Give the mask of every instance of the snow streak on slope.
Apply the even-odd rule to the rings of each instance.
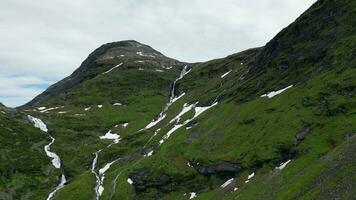
[[[276,169],[281,170],[282,170],[292,161],[290,160],[289,160],[285,162],[280,164],[280,166],[276,167]]]
[[[103,149],[100,149],[94,153],[94,158],[92,162],[91,171],[94,175],[96,179],[96,183],[94,188],[95,194],[95,200],[99,200],[99,199],[102,194],[104,190],[104,184],[105,174],[110,168],[114,163],[120,160],[120,158],[114,160],[110,162],[105,164],[104,167],[103,167],[96,172],[96,167],[99,154]],[[114,140],[112,143],[107,146],[106,147],[106,148],[110,148],[113,145],[119,143],[120,139],[121,141],[120,135],[117,134],[112,132],[110,129],[105,135],[100,137],[100,139],[110,139]],[[129,123],[125,123],[127,127],[128,124]]]
[[[229,71],[225,73],[222,75],[221,74],[221,78],[223,78],[229,74],[232,70],[229,70]]]
[[[59,156],[53,152],[50,151],[50,146],[54,143],[55,139],[50,135],[48,136],[51,138],[51,142],[44,147],[45,152],[48,157],[52,158],[52,162],[51,160],[53,166],[58,169],[61,167],[61,162]],[[48,129],[45,123],[40,119],[27,115],[29,116],[27,116],[30,121],[33,122],[34,126],[47,133],[48,131]],[[47,200],[51,200],[57,191],[64,187],[64,186],[66,182],[66,178],[64,174],[63,175],[62,173],[60,182],[57,186],[54,191],[51,192],[46,199]]]
[[[121,63],[117,65],[105,72],[102,74],[106,74],[109,73],[113,70],[121,66],[123,63]]]
[[[209,109],[217,105],[219,103],[217,102],[216,102],[209,106],[203,107],[194,107],[199,103],[197,102],[194,104],[190,105],[184,104],[183,107],[182,111],[174,118],[169,122],[171,123],[175,121],[176,121],[176,123],[172,129],[167,132],[159,142],[159,145],[163,144],[165,140],[167,140],[171,135],[173,133],[180,128],[186,125],[190,122],[192,121],[204,112]],[[184,114],[192,109],[193,108],[195,108],[195,112],[194,116],[190,119],[188,119],[184,122],[182,124],[178,124],[179,122],[180,117],[184,115]]]
[[[277,91],[272,91],[266,94],[261,95],[261,97],[265,97],[272,98],[277,95],[280,94],[286,90],[294,86],[292,85],[291,85],[287,87]]]
[[[228,180],[227,181],[219,187],[224,188],[233,182],[234,178],[232,178]]]
[[[184,93],[177,97],[175,97],[175,91],[176,83],[181,79],[187,74],[191,71],[189,69],[187,72],[187,66],[184,66],[179,76],[173,83],[171,88],[169,100],[162,111],[159,114],[157,119],[153,119],[144,129],[140,129],[143,130],[148,129],[155,126],[156,125],[162,120],[166,117],[165,113],[172,104],[180,98],[186,94]]]

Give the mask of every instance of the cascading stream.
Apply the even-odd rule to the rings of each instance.
[[[45,145],[44,149],[46,153],[46,155],[52,159],[51,161],[53,166],[58,169],[60,169],[61,165],[61,161],[59,156],[56,153],[52,152],[50,148],[53,143],[55,142],[55,138],[50,135],[48,136],[51,138],[51,142],[49,144]],[[42,120],[29,115],[28,114],[28,119],[33,123],[36,128],[38,128],[42,131],[48,133],[48,129],[46,125]],[[54,190],[47,196],[46,200],[52,200],[56,192],[64,187],[67,180],[64,174],[62,174],[60,179],[60,183],[56,186],[55,190]]]
[[[178,78],[174,80],[173,84],[172,84],[170,93],[169,100],[166,104],[163,110],[159,113],[158,118],[150,123],[144,128],[140,130],[139,131],[147,129],[152,127],[155,125],[165,117],[165,113],[172,104],[174,101],[175,97],[175,93],[176,83],[180,80],[187,74],[189,73],[191,69],[187,71],[188,66],[186,65],[185,65],[180,73],[179,77]],[[117,180],[122,173],[124,171],[120,171],[117,175],[113,181],[112,186],[113,193],[111,194],[110,199],[112,198],[115,192],[116,184]],[[144,149],[147,145],[153,138],[157,133],[160,130],[156,130],[155,134],[152,136],[150,138],[143,147],[142,149]],[[137,161],[133,164],[135,165],[139,162]]]

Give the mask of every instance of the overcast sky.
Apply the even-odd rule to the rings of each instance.
[[[224,56],[253,47],[262,46],[283,28],[292,22],[316,0],[34,0],[1,0],[0,16],[0,102],[12,107],[21,105],[30,100],[50,85],[71,74],[87,56],[91,52],[103,43],[131,39],[147,44],[166,55],[184,61],[203,61]]]

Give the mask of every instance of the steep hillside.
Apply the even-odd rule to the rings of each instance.
[[[58,174],[51,165],[51,161],[46,155],[43,147],[49,143],[49,139],[47,135],[41,132],[33,126],[27,118],[27,116],[12,109],[9,109],[0,104],[0,189],[0,199],[4,199],[8,200],[15,199],[44,199],[53,189],[57,183],[57,178]]]
[[[355,161],[356,105],[355,91],[356,81],[355,54],[356,50],[355,25],[356,2],[349,0],[319,0],[293,23],[283,30],[264,47],[251,49],[223,58],[201,63],[185,63],[166,57],[150,47],[135,41],[125,41],[106,44],[94,51],[73,74],[53,86],[20,109],[24,112],[42,119],[48,127],[51,137],[56,138],[51,149],[61,157],[61,167],[54,171],[58,176],[62,173],[66,179],[53,196],[55,199],[237,199],[352,199],[355,195]]]

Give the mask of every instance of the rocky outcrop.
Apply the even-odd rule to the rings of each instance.
[[[220,161],[222,162],[215,163],[211,165],[207,166],[202,166],[198,164],[199,163],[193,165],[195,169],[197,169],[200,173],[204,175],[217,174],[232,174],[240,172],[242,170],[242,166],[241,165],[228,162],[224,161]]]

